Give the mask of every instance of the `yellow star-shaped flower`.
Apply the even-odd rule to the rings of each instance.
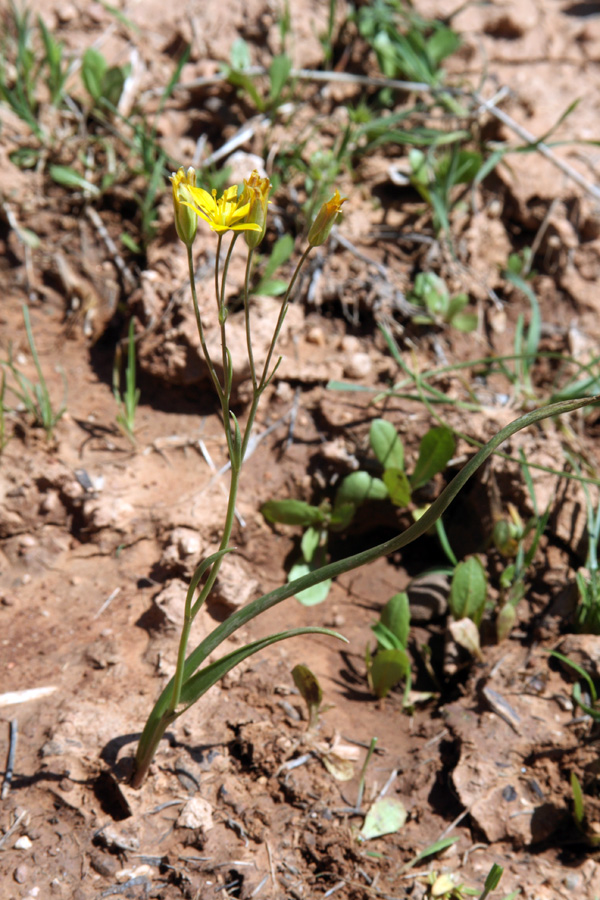
[[[261,231],[261,226],[255,223],[243,221],[249,212],[250,204],[242,197],[238,198],[238,187],[234,185],[226,189],[221,197],[217,199],[217,193],[214,189],[211,194],[201,188],[182,183],[179,188],[179,199],[182,204],[190,208],[201,218],[208,223],[211,229],[219,234],[230,230],[237,231]]]

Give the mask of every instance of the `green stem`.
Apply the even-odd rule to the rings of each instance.
[[[258,389],[259,395],[263,392],[274,374],[275,368],[269,377],[268,372],[273,352],[284,321],[289,303],[289,299],[300,271],[312,248],[310,245],[303,253],[297,265],[291,280],[284,296],[275,328],[272,341],[263,368],[263,372]]]
[[[225,425],[227,431],[230,435],[231,429],[229,418],[229,407],[231,398],[232,386],[232,382],[231,359],[227,345],[226,332],[226,321],[228,312],[225,303],[225,293],[228,270],[234,248],[238,235],[234,234],[230,242],[225,261],[221,278],[221,286],[220,293],[217,293],[219,313],[219,323],[221,335],[222,361],[224,372],[224,390],[225,400],[227,407],[227,417]],[[221,235],[219,235],[219,252],[221,244]],[[219,253],[218,251],[216,264],[218,267]]]
[[[189,272],[191,291],[198,332],[203,353],[216,391],[220,401],[223,403],[223,389],[219,380],[205,340],[204,331],[197,298],[192,252],[191,247],[187,247],[188,268]]]
[[[244,306],[245,322],[247,346],[249,363],[254,393],[256,396],[258,384],[257,386],[256,372],[253,353],[251,337],[251,327],[249,311],[249,282],[253,257],[254,255],[254,249],[250,248],[248,252],[245,274],[244,289]]]

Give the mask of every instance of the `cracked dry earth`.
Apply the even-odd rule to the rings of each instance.
[[[436,695],[407,715],[399,688],[378,703],[366,680],[365,651],[383,603],[431,565],[444,562],[435,538],[337,579],[325,604],[308,608],[290,598],[226,642],[226,651],[285,627],[328,626],[345,634],[348,646],[319,635],[277,644],[234,670],[168,731],[142,790],[132,791],[123,776],[151,705],[174,668],[183,597],[196,562],[217,547],[226,501],[226,448],[199,347],[186,286],[186,260],[172,227],[169,191],[165,191],[144,269],[119,270],[97,227],[97,216],[116,242],[123,227],[124,199],[116,194],[94,213],[42,172],[18,170],[8,155],[25,140],[24,125],[2,111],[0,195],[40,239],[40,248],[26,251],[7,220],[0,221],[0,353],[35,378],[20,307],[28,303],[40,361],[56,404],[67,385],[67,409],[50,442],[7,394],[9,441],[0,458],[0,762],[7,757],[11,722],[17,733],[14,773],[0,804],[0,897],[90,900],[107,896],[175,898],[424,898],[427,870],[444,871],[480,891],[493,861],[505,868],[498,897],[518,889],[530,900],[600,897],[600,866],[572,823],[571,771],[588,781],[597,767],[597,734],[572,706],[570,674],[547,656],[554,647],[600,678],[600,639],[571,633],[575,573],[585,559],[585,497],[576,484],[544,470],[564,467],[564,446],[580,452],[597,472],[599,415],[593,408],[569,418],[566,433],[553,424],[519,433],[505,450],[541,467],[532,471],[539,510],[554,503],[511,637],[499,644],[485,633],[483,660],[465,666],[448,651],[447,587],[428,581],[411,585],[411,652],[416,690],[433,690],[424,660],[432,659]],[[257,443],[245,466],[234,537],[237,553],[227,560],[212,600],[194,624],[193,645],[242,603],[281,584],[299,548],[294,529],[267,527],[259,507],[271,498],[322,499],[340,477],[367,460],[369,422],[383,414],[398,428],[412,462],[432,417],[421,402],[400,397],[372,398],[402,377],[377,325],[391,323],[404,362],[419,369],[512,351],[518,316],[530,314],[523,294],[501,294],[500,271],[510,253],[537,241],[534,285],[542,313],[542,347],[587,362],[598,353],[600,229],[597,199],[539,154],[512,154],[510,165],[477,189],[475,205],[455,212],[458,260],[436,241],[416,196],[397,187],[392,175],[401,161],[388,151],[368,156],[340,188],[348,198],[338,235],[310,268],[281,332],[282,363],[259,414]],[[450,75],[477,84],[484,71],[486,97],[506,86],[506,112],[534,135],[544,135],[576,97],[584,98],[557,134],[556,154],[589,181],[598,182],[598,152],[580,141],[598,137],[600,23],[594,3],[510,1],[461,8],[452,24],[463,36],[462,49],[447,61]],[[119,9],[137,28],[129,30],[102,5],[38,0],[33,6],[73,53],[100,39],[106,57],[120,63],[136,54],[139,95],[167,82],[184,41],[193,45],[181,82],[214,76],[236,37],[243,35],[260,65],[278,50],[277,11],[268,1],[188,3],[175,10],[154,1],[120,3]],[[158,134],[169,155],[187,164],[203,131],[215,151],[247,120],[233,92],[217,84],[177,92],[159,116]],[[452,545],[461,554],[485,551],[497,491],[526,517],[533,512],[517,463],[497,458],[462,494],[445,521]],[[474,334],[416,329],[400,303],[418,265],[433,266],[477,304],[480,326]],[[468,370],[436,384],[452,400],[479,399],[477,413],[450,405],[442,415],[457,432],[485,441],[520,412],[507,401],[506,382]],[[123,311],[135,317],[141,396],[134,447],[117,429],[111,383],[115,345],[122,336]],[[319,66],[329,4],[296,0],[290,4],[293,63],[298,69]],[[340,556],[388,538],[410,523],[409,514],[372,505],[331,549]],[[408,818],[400,832],[361,842],[364,812],[383,790],[404,802]],[[359,99],[353,86],[336,85],[312,91],[298,106],[297,119],[320,121],[325,142],[340,104]],[[316,737],[307,733],[306,713],[290,672],[298,662],[311,667],[322,685],[325,707]],[[215,242],[200,229],[196,250],[209,343],[218,338],[209,285]],[[244,418],[249,398],[242,317],[231,312],[237,414]],[[261,297],[252,306],[257,357],[264,355],[279,301]],[[458,840],[434,860],[404,868],[418,853],[445,835]],[[536,392],[547,398],[558,372],[548,360],[536,368]],[[322,762],[331,751],[346,759],[352,778],[338,782]],[[461,438],[449,472],[433,484],[436,493],[473,451]],[[361,811],[356,810],[361,769],[372,737],[379,739],[367,769]],[[445,16],[454,4],[424,0],[416,4],[422,15]],[[515,135],[483,113],[481,124],[502,141]],[[372,392],[329,390],[330,379],[370,388]],[[241,258],[232,261],[231,290],[237,293],[243,273]],[[285,190],[275,197],[276,215],[290,215]],[[600,821],[597,797],[586,796],[589,821]],[[261,154],[260,129],[241,150]],[[276,122],[270,139],[284,140],[289,123]],[[349,43],[346,64],[357,66],[356,49]],[[232,162],[246,175],[251,157]]]

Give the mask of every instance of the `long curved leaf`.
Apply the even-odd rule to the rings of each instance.
[[[277,642],[305,634],[321,634],[334,637],[348,643],[347,639],[338,633],[329,629],[317,627],[302,627],[275,634],[251,643],[237,649],[198,671],[184,682],[180,697],[181,708],[177,710],[178,716],[194,703],[211,687],[234,667],[247,658]]]

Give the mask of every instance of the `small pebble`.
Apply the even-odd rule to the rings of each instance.
[[[28,877],[29,873],[28,868],[25,864],[21,864],[16,868],[13,876],[15,881],[20,884],[25,883]]]
[[[323,346],[325,343],[325,336],[322,328],[318,326],[313,326],[307,331],[306,338],[307,342],[320,346]]]
[[[368,353],[358,352],[353,354],[344,366],[344,373],[345,377],[359,380],[365,377],[371,372],[372,366],[371,358]]]
[[[24,835],[17,840],[14,845],[15,849],[25,850],[32,848],[32,842],[28,836]]]

